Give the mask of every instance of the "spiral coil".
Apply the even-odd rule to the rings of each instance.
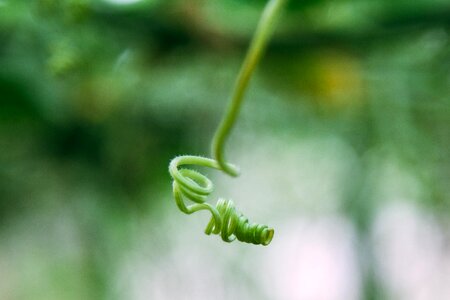
[[[169,166],[169,172],[173,179],[173,192],[176,203],[179,209],[186,214],[190,214],[202,210],[207,210],[211,212],[212,216],[205,230],[206,235],[215,234],[220,234],[222,239],[226,242],[231,242],[236,239],[243,242],[256,244],[267,245],[271,242],[274,234],[274,230],[265,225],[257,224],[251,224],[245,216],[236,210],[234,204],[231,200],[219,199],[215,207],[205,201],[214,189],[212,181],[204,175],[194,170],[179,167],[183,165],[197,165],[222,170],[216,160],[197,156],[178,156],[172,160]],[[190,199],[193,203],[187,206],[183,198]],[[237,173],[237,168],[231,164],[227,164],[229,168],[234,169]]]

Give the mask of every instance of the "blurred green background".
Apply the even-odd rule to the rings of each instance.
[[[242,168],[243,176],[234,179],[206,170],[216,184],[215,196],[231,197],[250,219],[275,227],[275,238],[269,247],[222,242],[219,237],[202,234],[209,217],[206,212],[187,216],[178,211],[171,195],[171,179],[167,171],[169,160],[179,154],[209,155],[209,143],[223,112],[243,56],[265,1],[259,0],[0,0],[0,299],[277,299],[336,300],[369,299],[450,299],[450,3],[446,0],[325,0],[291,1],[250,87],[240,118],[227,147],[227,157]]]

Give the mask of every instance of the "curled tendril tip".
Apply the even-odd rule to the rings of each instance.
[[[222,239],[226,242],[231,242],[236,239],[243,242],[256,244],[267,245],[271,242],[274,234],[274,230],[265,225],[250,223],[248,219],[241,213],[237,211],[232,200],[219,199],[215,207],[205,201],[212,192],[214,187],[212,182],[209,178],[197,171],[185,168],[179,168],[183,165],[197,165],[221,170],[216,160],[197,156],[190,156],[186,155],[177,157],[172,160],[169,166],[169,172],[173,179],[173,192],[176,203],[179,209],[186,214],[190,214],[202,210],[206,210],[210,211],[212,216],[205,230],[205,234],[220,234]],[[186,206],[184,197],[190,200],[194,203]],[[229,164],[229,167],[234,168],[234,165]]]

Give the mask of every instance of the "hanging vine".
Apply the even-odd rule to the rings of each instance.
[[[224,147],[238,116],[251,77],[263,54],[272,33],[276,20],[279,16],[287,0],[270,0],[266,5],[247,53],[236,80],[228,107],[212,141],[212,155],[215,159],[188,155],[175,157],[170,163],[169,172],[173,179],[173,192],[176,204],[183,213],[190,214],[202,210],[207,210],[211,212],[211,219],[205,230],[206,234],[220,234],[224,242],[231,242],[236,239],[243,242],[256,244],[267,245],[272,241],[274,230],[266,225],[251,223],[243,214],[236,210],[233,201],[220,198],[215,206],[206,202],[207,198],[213,190],[213,183],[209,178],[195,170],[179,167],[187,165],[194,165],[212,168],[222,171],[231,176],[237,177],[240,173],[238,167],[226,161],[224,155]],[[194,203],[187,205],[185,202],[185,198]]]

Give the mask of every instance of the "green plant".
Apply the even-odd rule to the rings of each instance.
[[[170,162],[169,171],[173,179],[173,193],[178,208],[187,215],[202,210],[210,210],[212,217],[205,230],[206,234],[220,234],[224,241],[231,242],[236,239],[243,242],[266,245],[270,243],[274,234],[274,230],[265,225],[257,224],[250,224],[247,218],[236,210],[234,204],[231,200],[219,199],[215,207],[208,203],[206,199],[213,189],[213,184],[209,178],[194,170],[179,167],[183,165],[197,165],[217,169],[235,177],[239,175],[239,169],[234,165],[226,162],[224,156],[224,146],[238,116],[249,81],[256,67],[260,60],[274,27],[275,22],[287,0],[270,0],[265,8],[252,41],[237,78],[227,110],[214,136],[212,143],[212,153],[215,159],[189,155],[176,157]],[[183,198],[191,200],[194,204],[186,205]]]

